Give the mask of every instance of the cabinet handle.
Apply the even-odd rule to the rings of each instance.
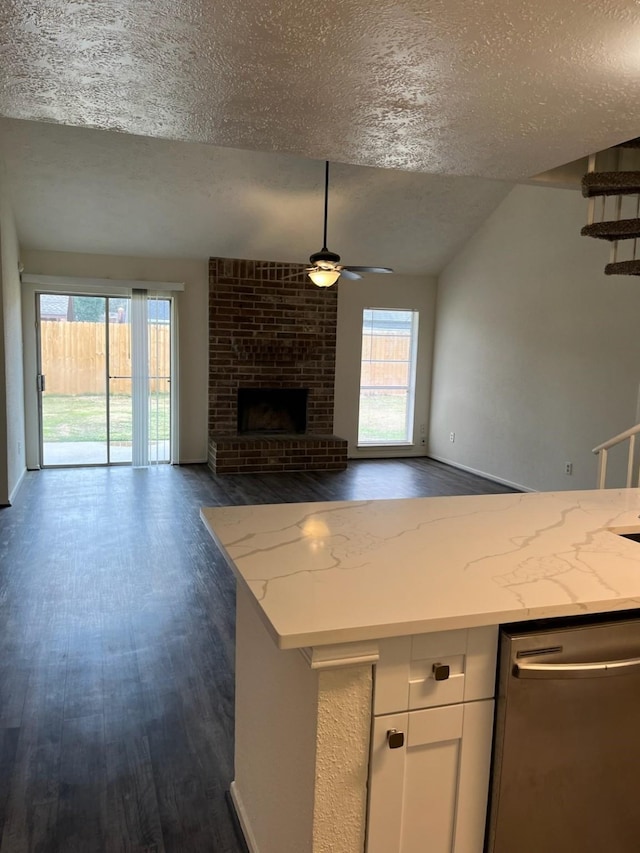
[[[434,663],[432,667],[433,676],[436,681],[442,681],[447,680],[450,676],[450,669],[449,665],[444,664],[440,663]]]
[[[400,748],[404,746],[404,733],[395,729],[387,730],[387,739],[388,745],[390,749],[395,749]]]

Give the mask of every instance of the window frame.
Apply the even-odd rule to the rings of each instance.
[[[419,321],[419,310],[415,308],[376,308],[369,306],[362,309],[361,332],[360,370],[357,427],[357,448],[387,447],[407,447],[415,445],[415,403],[417,364]],[[362,380],[364,363],[375,363],[371,357],[365,361],[363,357],[366,312],[378,312],[411,313],[410,346],[409,358],[401,362],[408,364],[408,379],[406,384],[390,386],[374,385],[363,385]],[[385,440],[378,438],[368,440],[360,438],[361,409],[362,390],[386,390],[405,390],[407,394],[407,403],[405,415],[405,438]]]

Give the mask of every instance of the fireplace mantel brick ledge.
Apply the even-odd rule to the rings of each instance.
[[[342,470],[347,467],[347,441],[332,434],[333,422],[337,305],[337,289],[319,289],[301,274],[304,265],[298,264],[218,258],[211,258],[209,264],[209,466],[214,473],[252,473],[281,471]],[[308,388],[307,431],[301,435],[237,435],[237,400],[239,388]]]

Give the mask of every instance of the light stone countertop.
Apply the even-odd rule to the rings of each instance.
[[[255,597],[259,611],[279,647],[285,649],[494,624],[538,618],[640,608],[640,544],[611,533],[640,531],[640,489],[559,492],[202,508],[201,517],[235,573]]]

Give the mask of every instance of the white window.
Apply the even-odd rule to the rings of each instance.
[[[418,312],[413,310],[381,309],[364,309],[363,318],[358,445],[413,444],[413,423],[418,322]]]

